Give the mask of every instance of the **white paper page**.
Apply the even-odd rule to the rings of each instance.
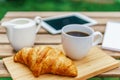
[[[114,22],[108,22],[106,28],[104,37],[103,41],[102,48],[111,50],[120,51],[120,23]]]

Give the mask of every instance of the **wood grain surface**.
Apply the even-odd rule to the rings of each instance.
[[[119,62],[105,53],[98,47],[93,47],[90,51],[87,56],[82,59],[78,61],[74,61],[75,65],[77,66],[78,72],[78,76],[76,77],[72,77],[60,76],[51,74],[47,74],[41,75],[37,78],[35,78],[29,69],[24,65],[19,63],[15,63],[13,60],[13,57],[4,58],[3,60],[5,64],[13,79],[14,80],[39,80],[37,79],[44,80],[84,80],[95,76],[104,72],[108,71],[117,67],[119,67]],[[61,47],[60,48],[61,50]]]

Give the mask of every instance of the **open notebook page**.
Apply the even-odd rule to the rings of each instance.
[[[108,22],[106,28],[104,37],[102,45],[102,48],[116,51],[120,51],[120,22]]]

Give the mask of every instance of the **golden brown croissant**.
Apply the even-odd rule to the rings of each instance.
[[[14,61],[17,62],[24,64],[30,69],[35,77],[37,77],[41,74],[49,73],[61,75],[68,76],[77,76],[77,69],[75,65],[73,64],[72,60],[71,60],[64,55],[62,51],[58,50],[58,49],[47,46],[38,46],[40,47],[30,48],[24,48],[17,52],[14,57]]]

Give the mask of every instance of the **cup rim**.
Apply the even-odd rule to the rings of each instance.
[[[92,36],[93,35],[94,31],[93,29],[87,26],[78,24],[71,24],[64,26],[62,29],[62,34],[63,34],[69,37],[76,38],[88,38]],[[86,27],[93,32],[92,33],[92,34],[88,35],[90,36],[80,37],[70,35],[65,32],[64,33],[64,29],[67,27],[71,27],[69,26],[77,26]],[[72,31],[72,30],[71,29],[71,31]]]

